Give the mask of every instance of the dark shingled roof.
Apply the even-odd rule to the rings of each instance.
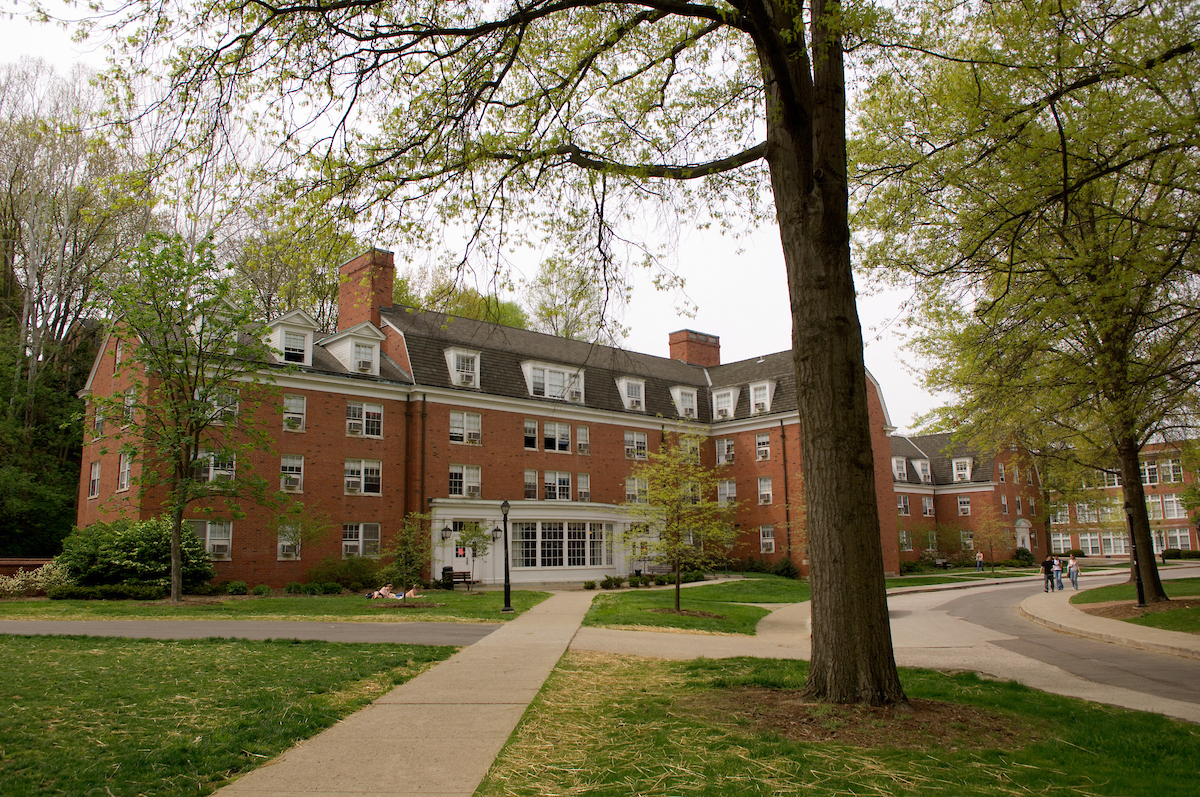
[[[967,457],[973,458],[970,483],[987,483],[993,480],[994,458],[991,454],[982,454],[969,447],[954,441],[952,435],[944,433],[914,436],[906,438],[893,436],[892,441],[893,456],[905,456],[911,459],[929,458],[931,473],[934,485],[946,485],[953,484],[953,459]],[[916,456],[907,453],[907,449],[915,449],[922,453]]]

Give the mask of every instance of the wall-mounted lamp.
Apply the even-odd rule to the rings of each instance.
[[[494,542],[498,542],[500,540],[503,533],[501,528],[495,527],[491,532],[492,538]]]

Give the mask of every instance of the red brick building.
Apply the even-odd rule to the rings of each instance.
[[[671,334],[666,358],[390,305],[394,271],[391,254],[375,250],[344,265],[337,334],[323,335],[303,312],[293,312],[271,322],[272,345],[294,370],[276,373],[277,398],[251,411],[272,430],[272,445],[230,462],[212,462],[206,472],[212,479],[235,479],[249,472],[278,479],[280,488],[332,523],[333,533],[298,550],[277,536],[269,510],[244,502],[237,518],[219,501],[197,502],[186,515],[211,552],[220,578],[276,585],[304,579],[304,571],[327,556],[379,555],[409,512],[430,513],[433,517],[433,573],[448,564],[458,570],[471,569],[485,582],[501,581],[503,552],[496,549],[476,563],[456,543],[456,531],[473,522],[489,529],[501,525],[500,503],[508,500],[513,583],[582,580],[629,572],[640,565],[620,544],[628,521],[619,506],[640,492],[629,469],[684,423],[706,438],[702,458],[723,471],[719,496],[738,501],[739,539],[731,555],[776,561],[787,556],[804,568],[802,468],[794,373],[790,351],[722,365],[718,337],[685,329]],[[85,444],[79,503],[79,526],[124,515],[146,517],[161,513],[162,493],[137,490],[139,460],[123,456],[112,442]],[[890,425],[877,382],[868,377],[885,571],[898,571],[898,538],[892,501]],[[110,338],[97,360],[84,395],[111,395],[130,386],[112,377],[122,343]]]

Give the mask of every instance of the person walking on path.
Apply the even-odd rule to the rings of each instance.
[[[1054,592],[1054,574],[1053,576],[1054,561],[1048,553],[1041,565],[1044,578],[1044,592]]]
[[[1068,576],[1075,590],[1078,590],[1079,565],[1073,553],[1071,554],[1067,565]]]
[[[1058,557],[1054,557],[1052,569],[1056,588],[1061,591],[1064,587],[1062,580],[1062,573],[1063,567],[1061,559]]]
[[[985,568],[984,565],[984,557],[982,551],[978,551],[975,558],[976,562],[976,572],[983,572]]]

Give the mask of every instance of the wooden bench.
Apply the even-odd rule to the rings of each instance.
[[[934,567],[944,569],[950,569],[951,563],[946,559],[934,559]]]
[[[450,589],[453,589],[453,584],[462,583],[467,586],[469,592],[472,585],[480,582],[476,580],[472,579],[472,575],[470,571],[451,571],[451,582]]]

